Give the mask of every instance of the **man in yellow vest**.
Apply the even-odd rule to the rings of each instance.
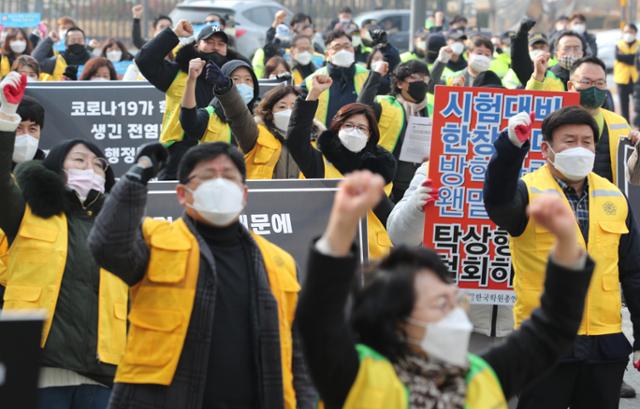
[[[178,171],[179,179],[176,195],[186,214],[172,222],[144,218],[147,183],[162,168],[167,156],[166,149],[158,143],[140,149],[137,162],[113,189],[113,195],[106,201],[89,239],[89,246],[100,264],[106,266],[131,286],[130,334],[122,361],[117,371],[110,409],[152,407],[171,409],[195,409],[219,407],[250,408],[313,408],[314,394],[307,376],[293,320],[299,289],[295,262],[289,254],[260,236],[248,232],[238,220],[247,201],[246,172],[243,155],[228,143],[216,142],[191,147],[184,155]]]
[[[596,157],[593,171],[598,174],[617,185],[617,156],[618,146],[621,138],[629,137],[634,144],[640,142],[640,134],[633,132],[625,119],[619,115],[602,107],[607,94],[606,72],[604,63],[596,57],[585,57],[575,62],[570,72],[570,79],[567,84],[568,90],[580,93],[580,105],[588,111],[594,118],[598,126],[598,132],[596,136]]]
[[[335,30],[330,32],[326,40],[327,49],[326,53],[328,64],[321,68],[305,79],[303,87],[310,91],[314,75],[329,75],[333,81],[330,89],[320,96],[319,103],[315,118],[325,126],[328,126],[334,116],[341,107],[356,102],[370,71],[355,62],[355,51],[351,41],[351,37],[343,31]]]
[[[633,96],[633,92],[634,84],[638,81],[637,56],[640,46],[640,42],[636,39],[637,35],[637,26],[631,23],[624,26],[622,34],[622,39],[616,44],[615,51],[615,58],[613,70],[614,76],[614,80],[617,86],[620,99],[620,104],[622,116],[630,123],[629,106],[629,98]]]
[[[530,148],[531,124],[530,113],[520,113],[510,119],[508,128],[495,142],[495,150],[485,178],[484,197],[485,206],[492,221],[509,232],[513,267],[515,273],[514,288],[517,298],[514,308],[516,328],[540,305],[546,266],[546,256],[553,246],[553,238],[549,231],[528,216],[527,205],[543,194],[557,194],[573,212],[576,219],[575,227],[580,245],[595,260],[596,266],[586,300],[582,322],[572,351],[563,357],[557,367],[530,389],[521,395],[518,408],[584,408],[617,409],[622,379],[630,353],[634,351],[634,363],[640,366],[640,236],[627,200],[617,187],[592,171],[595,156],[598,125],[591,115],[581,107],[571,106],[556,111],[544,119],[542,126],[542,153],[547,162],[542,167],[519,178],[523,161]],[[634,329],[635,340],[633,348],[622,332],[621,313],[621,287],[625,294]]]

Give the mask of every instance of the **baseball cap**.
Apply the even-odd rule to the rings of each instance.
[[[533,33],[529,35],[528,40],[528,46],[532,46],[537,43],[542,43],[549,44],[547,37],[544,33]]]
[[[198,32],[197,41],[206,40],[214,35],[218,35],[222,38],[224,42],[228,44],[228,36],[219,26],[215,25],[205,25],[199,33]]]

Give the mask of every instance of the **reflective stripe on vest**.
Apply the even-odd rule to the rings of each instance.
[[[587,246],[577,223],[575,225],[580,246],[594,259],[596,266],[586,300],[582,322],[578,334],[583,335],[600,335],[621,332],[621,303],[618,264],[618,251],[620,236],[627,233],[626,219],[628,212],[627,201],[621,192],[611,182],[591,172],[588,177],[589,199],[589,229]],[[543,290],[547,260],[555,242],[553,235],[530,218],[524,231],[519,237],[510,237],[510,246],[515,275],[514,288],[517,298],[514,308],[514,316],[516,329],[538,307]],[[529,203],[539,195],[553,193],[561,196],[566,206],[571,206],[550,171],[547,164],[539,169],[522,177],[528,189]]]
[[[383,356],[365,345],[360,344],[356,346],[359,355],[360,363],[358,373],[344,404],[342,409],[373,408],[396,409],[409,409],[410,391],[400,380],[392,364]],[[464,409],[507,409],[508,407],[499,381],[493,370],[484,360],[477,356],[469,354],[469,369],[465,378],[467,388]]]
[[[147,270],[142,280],[132,288],[132,305],[129,319],[131,324],[125,354],[117,370],[115,381],[126,383],[171,385],[184,345],[195,299],[200,265],[200,252],[197,240],[182,218],[174,222],[146,219],[142,226],[144,238],[151,250]],[[277,302],[281,351],[282,375],[286,409],[296,409],[295,392],[293,386],[293,352],[292,327],[297,299],[300,288],[296,275],[295,261],[289,254],[259,236],[251,234],[262,255],[272,293]]]
[[[231,144],[232,140],[232,135],[230,125],[222,121],[216,113],[213,106],[209,105],[205,109],[209,114],[209,118],[205,134],[200,139],[200,143],[215,142],[223,142]]]
[[[631,130],[631,129],[625,118],[615,113],[605,109],[600,109],[603,115],[608,131],[609,141],[610,159],[613,178],[613,183],[617,185],[617,175],[618,171],[617,169],[618,147],[621,138],[627,137]]]
[[[40,346],[45,346],[52,324],[67,258],[68,235],[67,220],[63,214],[44,219],[34,215],[27,206],[17,235],[10,248],[8,262],[8,280],[4,298],[4,309],[44,309],[47,313]],[[97,355],[101,362],[117,365],[124,351],[126,336],[126,318],[128,287],[122,280],[105,270],[100,270]]]
[[[318,108],[315,115],[315,118],[324,125],[327,126],[327,122],[330,122],[331,118],[327,118],[330,96],[330,89],[329,89],[319,95],[318,104]],[[354,86],[356,94],[360,94],[363,86],[369,74],[368,70],[360,65],[356,64],[355,65]],[[322,67],[305,79],[307,91],[312,88],[312,80],[315,75],[328,75],[328,71],[327,67]]]

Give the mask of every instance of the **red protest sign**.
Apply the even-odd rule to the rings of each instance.
[[[512,274],[508,235],[506,231],[497,229],[487,215],[484,207],[482,190],[487,167],[494,150],[493,143],[507,124],[509,118],[520,112],[533,113],[531,148],[523,166],[523,173],[534,171],[545,163],[541,153],[542,134],[540,128],[545,117],[561,107],[579,104],[579,93],[568,93],[482,88],[440,86],[436,88],[433,119],[433,129],[430,152],[429,175],[440,196],[434,205],[427,206],[425,213],[424,245],[437,251],[456,278],[457,285],[470,295],[472,304],[512,304],[514,300],[512,289]]]

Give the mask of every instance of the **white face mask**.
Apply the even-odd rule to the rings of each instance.
[[[529,52],[529,55],[532,62],[535,62],[536,58],[545,53],[545,51],[540,49],[534,49]]]
[[[586,25],[584,24],[574,24],[572,27],[572,31],[574,31],[579,34],[583,34],[586,30]]]
[[[26,49],[27,44],[26,41],[20,40],[14,40],[9,43],[11,50],[15,53],[19,54],[23,53]]]
[[[28,134],[24,134],[20,135],[16,135],[15,140],[13,156],[12,158],[14,163],[21,163],[33,159],[37,151],[39,140],[33,136]]]
[[[376,61],[371,64],[371,68],[372,70],[377,72],[384,63],[384,61],[383,60],[379,60],[377,61]]]
[[[460,42],[455,42],[450,46],[451,48],[453,53],[457,55],[461,55],[464,50],[464,45]]]
[[[67,31],[66,29],[60,29],[58,33],[61,41],[64,42]]]
[[[480,54],[471,54],[469,62],[469,66],[477,73],[481,73],[486,71],[489,69],[491,62],[491,58]]]
[[[112,62],[119,62],[121,59],[122,55],[122,51],[120,50],[115,50],[111,51],[107,51],[106,54],[107,59]]]
[[[581,147],[570,148],[556,154],[549,145],[549,149],[554,155],[554,160],[551,162],[556,170],[558,171],[569,180],[575,182],[584,179],[593,169],[595,154],[591,151],[585,148]]]
[[[286,133],[292,112],[291,108],[286,110],[277,112],[273,114],[273,121],[276,128],[281,131]]]
[[[333,55],[331,61],[335,66],[346,68],[351,66],[355,61],[355,57],[353,52],[345,50],[340,50]]]
[[[67,182],[66,184],[68,188],[76,192],[81,201],[85,201],[90,191],[94,190],[104,194],[105,188],[105,179],[102,175],[97,174],[91,169],[69,169],[66,170],[67,178]]]
[[[420,343],[420,347],[430,356],[440,360],[460,367],[464,367],[468,366],[468,350],[469,340],[473,327],[464,310],[460,307],[456,307],[442,319],[434,323],[425,323],[410,319],[407,320],[408,323],[425,328],[425,334]]]
[[[308,51],[304,51],[296,54],[295,59],[298,63],[304,66],[308,65],[311,62],[312,58],[312,54]]]
[[[623,40],[627,43],[632,43],[636,40],[636,36],[634,34],[628,33],[624,33],[623,36]]]
[[[363,44],[360,36],[353,36],[352,39],[352,44],[354,48],[356,48]]]
[[[236,220],[239,216],[244,207],[244,199],[242,189],[235,183],[229,180],[222,178],[215,178],[204,182],[198,186],[195,191],[191,191],[194,200],[192,205],[187,205],[194,209],[204,219],[213,226],[220,227],[228,226]]]
[[[368,135],[356,128],[348,129],[344,128],[339,130],[338,136],[343,146],[350,151],[356,153],[362,151],[365,147],[368,141]]]

